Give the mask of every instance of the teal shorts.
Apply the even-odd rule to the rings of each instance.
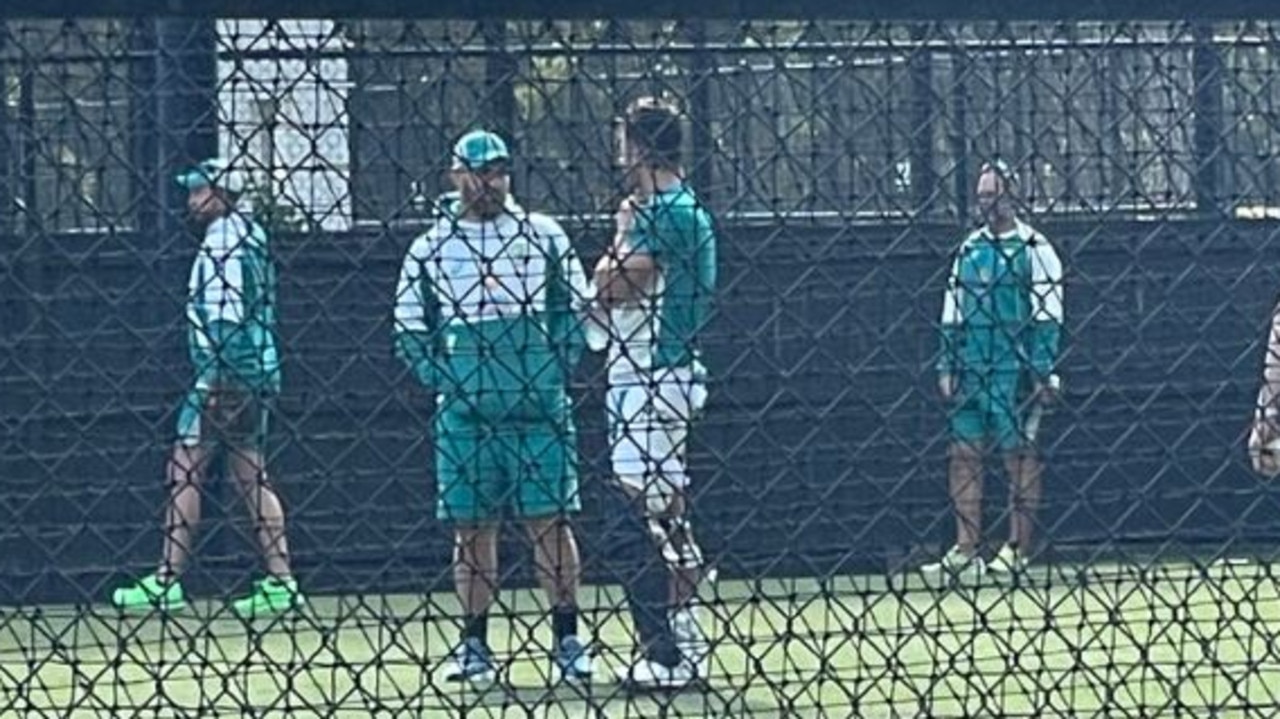
[[[267,444],[271,398],[270,394],[249,389],[231,388],[220,388],[216,392],[204,387],[194,387],[186,395],[179,409],[177,424],[177,443],[187,446],[220,444],[227,447],[265,452]]]
[[[435,444],[437,479],[437,515],[439,519],[463,522],[495,521],[503,518],[532,519],[575,513],[580,510],[577,464],[576,434],[571,421],[556,422],[516,421],[492,422],[477,418],[474,414],[463,414],[446,411],[437,413]]]
[[[1016,371],[997,371],[983,372],[963,371],[958,375],[959,385],[951,409],[949,421],[951,436],[956,441],[971,444],[992,444],[1004,452],[1035,446],[1042,410],[1038,404],[1029,401],[1029,386],[1025,379],[1025,373]]]

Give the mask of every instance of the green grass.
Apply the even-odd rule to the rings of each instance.
[[[535,594],[520,591],[503,595],[511,614],[490,626],[496,652],[511,660],[509,682],[485,693],[446,688],[432,679],[457,632],[448,618],[457,614],[456,603],[448,596],[315,597],[302,615],[246,626],[213,604],[199,604],[176,618],[121,618],[105,606],[17,608],[0,611],[0,716],[258,716],[677,717],[1083,716],[1264,716],[1280,703],[1280,595],[1270,565],[1194,568],[1187,564],[1142,569],[1117,566],[1040,570],[1031,586],[930,590],[901,577],[844,577],[826,582],[787,580],[721,584],[715,603],[717,647],[709,688],[668,697],[629,697],[604,679],[585,689],[546,688],[547,662],[541,649],[549,634]],[[630,645],[610,589],[589,587],[584,598],[604,664],[618,665]]]

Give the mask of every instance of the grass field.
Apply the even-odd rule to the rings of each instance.
[[[603,678],[588,688],[546,687],[547,662],[540,648],[549,634],[532,593],[514,592],[503,596],[513,615],[490,626],[495,650],[510,661],[507,681],[485,692],[448,689],[433,679],[455,635],[456,604],[449,596],[314,597],[305,613],[246,626],[213,604],[200,604],[173,618],[122,618],[103,605],[6,608],[0,616],[0,717],[151,716],[679,717],[1086,716],[1273,716],[1280,705],[1280,598],[1272,566],[1255,564],[1208,567],[1168,564],[1141,567],[1117,565],[1039,569],[1022,585],[929,590],[910,577],[844,577],[821,584],[812,580],[721,583],[712,602],[718,643],[708,687],[671,696],[629,696]],[[611,590],[592,587],[586,591],[587,621],[594,626],[602,665],[617,665],[628,650],[627,628],[613,612]]]

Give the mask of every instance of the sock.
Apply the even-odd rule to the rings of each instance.
[[[482,613],[467,617],[465,623],[462,634],[462,639],[465,640],[473,638],[478,640],[487,647],[488,613]]]
[[[554,609],[552,615],[553,633],[557,647],[564,638],[577,635],[578,625],[578,611],[576,606],[561,606]]]

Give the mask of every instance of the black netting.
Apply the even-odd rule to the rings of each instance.
[[[0,715],[12,716],[819,716],[1268,715],[1275,710],[1279,594],[1273,572],[1280,513],[1274,488],[1251,471],[1245,450],[1278,277],[1280,25],[1272,21],[1169,21],[559,20],[552,4],[545,20],[340,19],[271,21],[176,18],[0,20]],[[501,593],[489,616],[489,646],[507,669],[495,689],[461,688],[440,678],[464,617],[453,589],[454,529],[438,519],[436,398],[395,355],[397,280],[412,242],[440,218],[456,139],[481,125],[508,141],[513,195],[561,224],[588,274],[610,247],[623,186],[614,123],[637,97],[656,95],[679,107],[684,175],[715,220],[718,256],[713,318],[699,335],[711,400],[691,429],[689,515],[717,581],[704,583],[698,602],[713,650],[708,674],[686,691],[639,694],[611,680],[635,644],[620,584],[640,567],[611,476],[606,357],[589,351],[567,380],[577,427],[582,510],[571,519],[582,554],[579,631],[596,655],[596,677],[587,685],[554,686],[547,659],[551,629],[524,533],[508,522],[501,533]],[[1056,369],[1063,383],[1035,444],[1046,468],[1027,569],[1010,578],[960,576],[940,587],[921,572],[957,540],[948,486],[950,428],[937,374],[944,290],[961,241],[982,222],[976,188],[983,164],[999,157],[1017,177],[1019,214],[1051,241],[1064,267],[1065,319]],[[291,567],[308,604],[270,619],[242,620],[228,604],[261,575],[253,523],[226,477],[236,457],[218,455],[203,486],[203,519],[182,578],[189,605],[182,612],[120,612],[112,591],[154,569],[165,525],[166,469],[182,399],[195,380],[188,354],[188,278],[203,238],[173,177],[186,165],[215,155],[232,163],[274,259],[283,389],[274,401],[266,464],[286,508]],[[987,458],[981,555],[993,559],[1010,530],[1009,483],[996,451]]]

